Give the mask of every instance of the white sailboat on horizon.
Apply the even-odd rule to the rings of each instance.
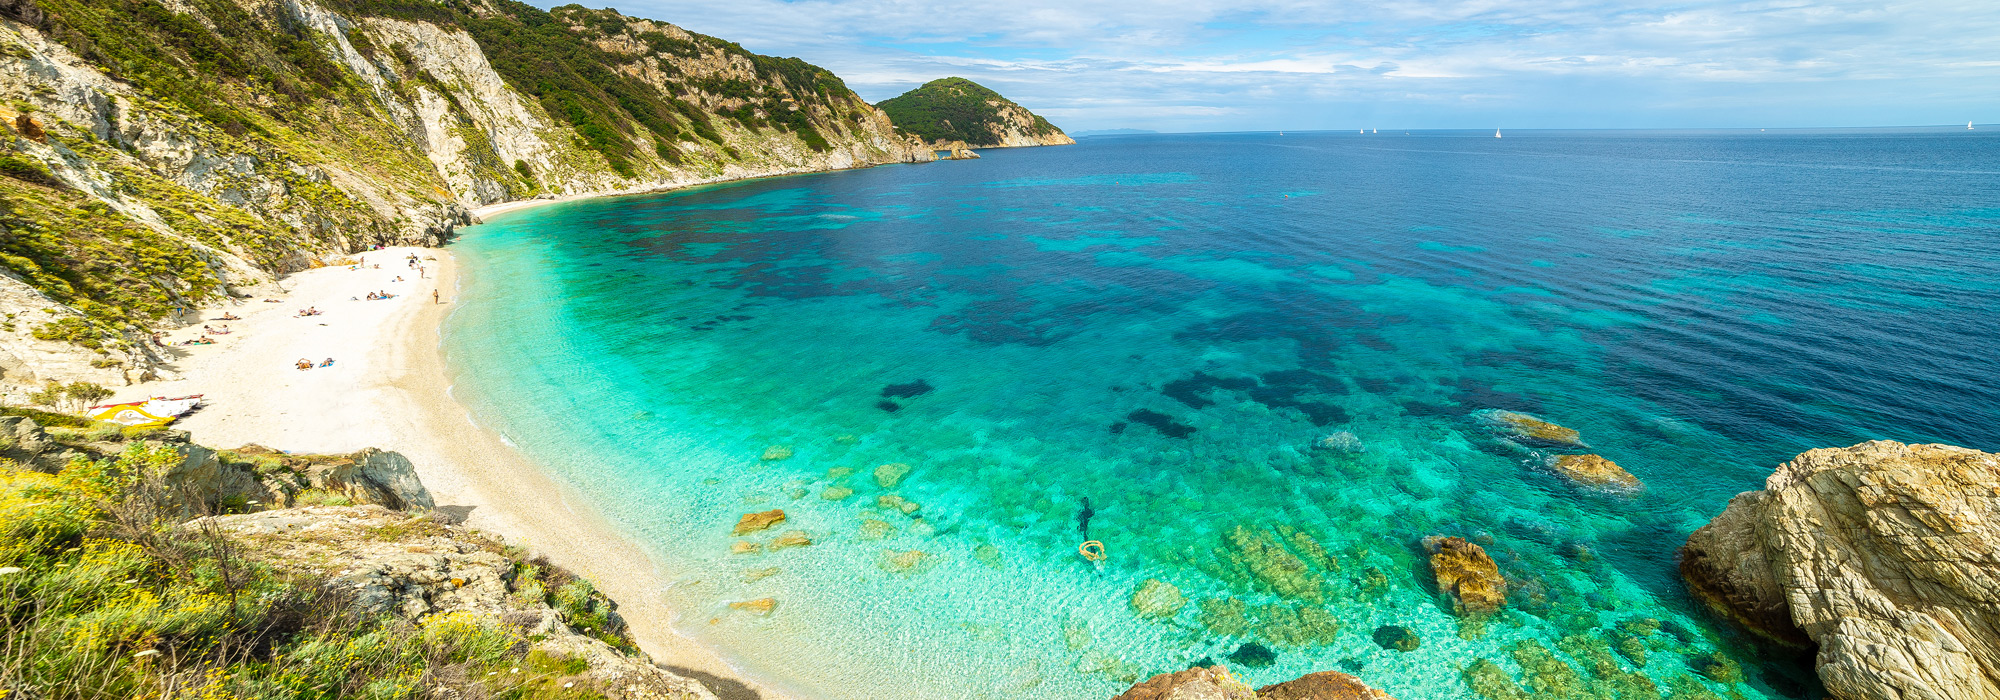
[[[1497,139],[1502,137],[1501,131],[1497,128],[1493,138]]]

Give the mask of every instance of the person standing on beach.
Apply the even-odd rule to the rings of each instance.
[[[441,304],[439,290],[433,288],[433,298],[434,304]]]

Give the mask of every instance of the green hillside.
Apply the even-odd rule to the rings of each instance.
[[[980,146],[998,143],[1009,122],[1006,110],[1018,110],[1031,121],[1023,131],[1034,136],[1058,135],[1062,131],[1047,121],[997,93],[970,80],[958,77],[948,77],[932,81],[892,99],[877,104],[903,132],[916,135],[927,141],[963,141],[970,145]]]

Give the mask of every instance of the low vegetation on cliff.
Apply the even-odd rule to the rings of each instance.
[[[370,697],[597,698],[614,683],[622,690],[643,684],[656,697],[708,697],[698,685],[653,670],[633,653],[611,604],[582,579],[422,513],[400,513],[377,506],[261,510],[274,504],[244,499],[245,486],[316,461],[253,451],[222,457],[163,435],[131,441],[119,431],[52,429],[7,417],[0,461],[0,613],[4,613],[8,643],[0,648],[0,685],[11,695],[39,698],[182,697],[221,698]],[[294,493],[297,503],[351,503],[359,496],[325,487]],[[59,452],[69,458],[59,469],[39,458]]]
[[[887,113],[897,128],[931,142],[963,142],[972,147],[1033,144],[1010,143],[1010,136],[1025,136],[1034,141],[1068,142],[1062,131],[1046,120],[995,92],[970,80],[957,77],[948,77],[931,81],[900,96],[878,103],[877,107]]]

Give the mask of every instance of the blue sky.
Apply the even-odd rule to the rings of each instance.
[[[959,75],[986,84],[1071,131],[1114,128],[1190,131],[1293,129],[1760,127],[1911,125],[2000,121],[2000,0],[1923,0],[1915,2],[1814,2],[1792,1],[1644,3],[1615,0],[1417,0],[1395,3],[1283,0],[1110,2],[1101,0],[622,0],[616,9],[738,42],[759,53],[799,57],[834,71],[867,100],[879,102],[938,76]]]

